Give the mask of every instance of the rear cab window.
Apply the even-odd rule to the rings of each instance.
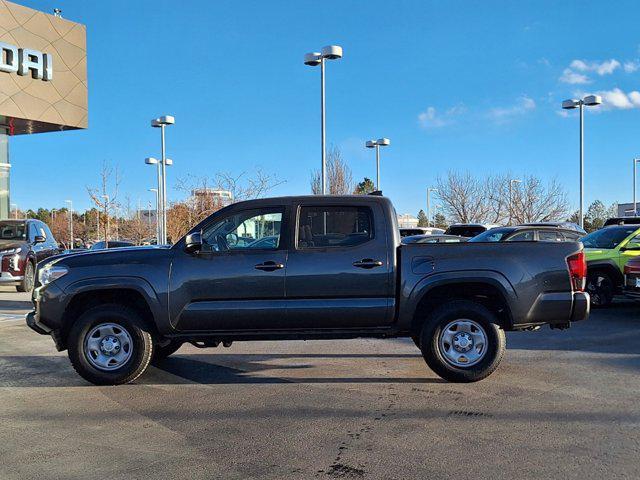
[[[297,241],[296,245],[299,250],[318,248],[334,248],[349,247],[363,244],[374,238],[374,228],[372,210],[367,206],[307,206],[301,205],[298,211],[297,228]]]

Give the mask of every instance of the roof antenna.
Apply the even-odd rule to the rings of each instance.
[[[55,17],[62,18],[62,10],[59,8],[54,8],[53,13]]]

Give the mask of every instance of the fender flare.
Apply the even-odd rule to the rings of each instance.
[[[140,294],[146,302],[153,317],[153,327],[160,331],[162,323],[157,321],[163,318],[162,312],[163,308],[157,293],[148,281],[140,277],[128,276],[111,276],[107,277],[96,277],[80,280],[70,284],[64,288],[64,292],[67,299],[67,306],[77,295],[93,291],[100,291],[122,289],[126,289],[133,290]]]
[[[406,299],[404,306],[401,310],[399,319],[401,328],[406,328],[410,329],[418,307],[423,298],[436,288],[448,285],[452,285],[466,283],[483,284],[495,288],[502,296],[506,304],[509,322],[513,324],[513,308],[517,301],[517,295],[515,290],[507,278],[499,272],[490,270],[467,270],[463,271],[455,271],[441,272],[427,276],[418,281],[409,292],[401,292]]]

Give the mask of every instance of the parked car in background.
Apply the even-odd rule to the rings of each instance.
[[[15,285],[19,292],[30,291],[33,287],[35,279],[36,263],[57,254],[61,251],[49,228],[44,222],[34,219],[24,220],[0,220],[0,285]]]
[[[450,235],[438,234],[432,235],[418,235],[408,236],[401,239],[401,244],[424,243],[457,243],[464,242],[468,240],[468,238],[464,237]]]
[[[581,227],[579,225],[572,222],[533,222],[531,223],[523,223],[519,225],[525,226],[548,227],[555,227],[567,230],[572,230],[580,233],[582,237],[588,233]]]
[[[400,231],[400,237],[404,237],[416,235],[438,234],[442,234],[446,230],[442,229],[433,227],[427,227],[405,228],[404,227],[399,229]]]
[[[513,244],[400,244],[394,207],[386,197],[364,195],[314,196],[261,199],[235,203],[206,218],[173,246],[131,248],[72,254],[38,264],[38,280],[33,294],[34,310],[27,315],[27,324],[38,333],[52,336],[58,350],[66,350],[75,370],[91,383],[115,385],[133,381],[145,371],[149,363],[169,356],[188,341],[198,347],[230,346],[233,341],[408,337],[414,341],[429,366],[446,381],[471,382],[486,378],[498,367],[506,348],[505,331],[535,329],[545,324],[561,330],[589,316],[588,294],[583,293],[586,267],[580,242],[536,242]],[[237,238],[251,232],[254,243],[240,245]],[[265,245],[254,242],[271,236],[279,240]]]
[[[91,246],[89,250],[99,250],[117,248],[128,247],[132,247],[136,245],[132,242],[128,241],[120,241],[122,240],[114,241],[100,241],[95,243]]]
[[[640,217],[613,217],[606,220],[604,224],[604,227],[615,225],[640,225]]]
[[[468,224],[458,223],[450,226],[443,232],[447,235],[461,236],[464,237],[471,238],[492,228],[500,227],[500,225],[494,224]]]
[[[585,236],[581,240],[584,246],[588,269],[587,288],[591,298],[591,304],[595,307],[601,307],[609,305],[612,301],[615,294],[622,293],[622,288],[624,284],[623,269],[627,262],[634,257],[640,254],[640,225],[612,225],[593,232]]]
[[[470,239],[471,242],[503,242],[526,241],[548,241],[561,242],[568,241],[577,242],[583,235],[575,230],[551,226],[530,226],[522,225],[520,226],[513,226],[492,228]]]

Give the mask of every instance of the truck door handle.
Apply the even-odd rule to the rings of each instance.
[[[368,259],[363,259],[359,261],[353,262],[353,266],[360,268],[366,269],[370,269],[384,265],[382,261],[381,261],[370,259],[366,258]]]
[[[266,261],[266,262],[259,264],[255,265],[255,269],[256,269],[269,272],[277,270],[282,269],[284,268],[284,264],[275,262],[273,261]]]

